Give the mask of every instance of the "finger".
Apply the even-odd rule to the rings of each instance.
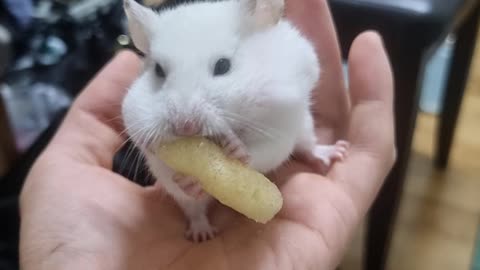
[[[394,128],[393,117],[393,79],[390,64],[380,36],[374,32],[365,32],[356,39],[352,45],[352,49],[349,56],[350,76],[349,80],[351,84],[350,92],[352,103],[352,122],[350,128],[350,139],[356,148],[369,152],[381,153],[390,152],[393,141],[393,132]]]
[[[343,162],[336,163],[329,174],[331,178],[336,180],[342,185],[362,211],[368,209],[391,167],[394,160],[394,129],[393,106],[393,80],[390,65],[380,37],[375,32],[365,32],[354,41],[349,57],[350,78],[350,92],[352,103],[352,109],[351,124],[349,128],[348,137],[352,146],[349,151],[348,158]]]
[[[120,120],[121,103],[127,89],[136,77],[140,67],[140,60],[133,52],[123,51],[118,54],[103,68],[80,94],[73,104],[57,133],[51,143],[51,147],[56,147],[57,153],[64,153],[75,159],[86,163],[98,165],[108,168],[112,168],[113,157],[123,143],[125,139],[120,136],[122,128],[122,124],[111,120],[116,118]]]
[[[326,0],[302,0],[302,2],[291,0],[286,1],[286,15],[314,45],[320,65],[320,78],[318,82],[318,86],[314,92],[313,97],[314,100],[313,109],[317,126],[322,127],[331,127],[341,134],[331,134],[329,141],[333,140],[339,136],[344,136],[344,130],[341,130],[348,118],[348,102],[347,93],[345,90],[342,65],[342,60],[334,25]],[[325,128],[321,130],[329,130]]]

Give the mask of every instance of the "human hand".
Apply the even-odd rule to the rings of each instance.
[[[126,89],[136,76],[141,63],[133,53],[121,52],[91,83],[76,100],[56,135],[30,172],[21,195],[21,219],[20,256],[22,269],[244,269],[335,269],[352,234],[370,206],[394,160],[392,93],[392,81],[388,61],[379,38],[374,33],[365,33],[354,42],[350,56],[350,90],[344,91],[340,56],[333,26],[325,0],[303,0],[303,4],[287,2],[287,14],[315,43],[323,68],[322,81],[315,100],[315,111],[321,140],[332,141],[340,135],[352,143],[347,160],[334,165],[326,176],[315,174],[304,164],[297,162],[281,169],[273,175],[281,185],[285,208],[267,225],[257,224],[220,205],[212,209],[212,223],[221,230],[216,239],[200,244],[191,243],[183,238],[185,220],[173,202],[154,188],[143,188],[112,172],[112,157],[125,139],[121,135],[122,127],[109,120],[120,116],[120,104]]]

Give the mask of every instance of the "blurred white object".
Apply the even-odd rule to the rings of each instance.
[[[118,0],[84,0],[82,1],[78,1],[73,3],[69,6],[68,13],[71,17],[78,21],[82,20],[86,17],[90,16],[99,10],[108,9],[111,5],[117,1]]]
[[[447,78],[450,68],[452,53],[455,44],[455,40],[454,36],[448,36],[447,38],[432,56],[430,60],[427,63],[423,81],[422,82],[422,91],[420,101],[420,109],[426,113],[437,114],[441,113],[444,94],[446,86]]]
[[[3,0],[4,4],[9,11],[14,17],[16,21],[22,28],[26,28],[27,27],[31,24],[33,17],[34,9],[34,5],[32,1],[33,0]]]
[[[438,49],[434,53],[426,64],[423,80],[421,83],[420,110],[427,113],[434,114],[438,114],[441,112],[446,85],[448,73],[450,69],[452,54],[455,44],[455,38],[453,35],[449,35]],[[345,61],[343,65],[346,85],[348,86],[348,65]]]
[[[30,85],[10,86],[5,84],[0,87],[0,93],[2,96],[17,145],[17,149],[23,151],[28,148],[41,132],[48,127],[56,112],[70,105],[72,99],[64,94],[63,90],[51,85],[43,83],[35,83]]]
[[[11,56],[12,38],[11,34],[8,30],[7,28],[2,25],[0,25],[0,75],[3,75],[4,71],[7,70],[8,65],[10,64]]]

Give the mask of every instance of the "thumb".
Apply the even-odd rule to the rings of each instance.
[[[352,145],[347,159],[343,162],[336,163],[328,175],[341,185],[359,208],[360,212],[365,212],[373,201],[385,178],[393,165],[394,159],[394,128],[393,105],[393,78],[388,58],[379,35],[373,32],[365,32],[355,39],[349,56],[350,82],[350,95],[352,103],[352,107],[348,138]]]

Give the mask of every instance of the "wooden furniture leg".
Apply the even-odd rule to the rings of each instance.
[[[400,50],[391,48],[391,60],[393,64],[395,80],[395,109],[397,161],[385,182],[369,214],[365,242],[365,248],[364,265],[363,269],[368,270],[381,270],[385,269],[398,208],[402,193],[406,175],[411,148],[418,109],[419,90],[418,83],[424,64],[422,60],[424,53],[420,48],[410,48],[407,52],[405,48]],[[405,57],[406,53],[410,57]]]
[[[14,134],[10,124],[9,118],[3,98],[0,95],[0,176],[4,176],[3,175],[13,163],[17,159],[18,153],[16,146]]]
[[[437,144],[435,160],[435,164],[437,168],[444,169],[448,166],[449,157],[451,150],[460,109],[468,79],[471,66],[474,55],[479,24],[480,12],[480,4],[477,4],[474,10],[457,31],[457,40],[455,46],[446,90],[443,102],[443,108],[440,115],[439,124],[437,134]]]

